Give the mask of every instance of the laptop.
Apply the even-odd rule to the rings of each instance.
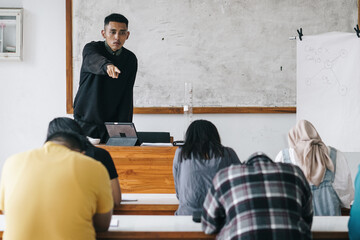
[[[138,142],[138,138],[137,133],[135,127],[133,123],[123,122],[105,122],[105,126],[107,130],[109,137],[108,141],[107,141],[106,145],[113,146],[134,146],[139,144]]]

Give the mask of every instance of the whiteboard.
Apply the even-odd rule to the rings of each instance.
[[[130,37],[124,46],[134,52],[138,59],[139,66],[134,89],[134,107],[171,107],[184,105],[184,101],[191,101],[193,106],[206,107],[239,107],[253,106],[276,107],[296,106],[296,43],[288,38],[297,34],[296,29],[303,28],[304,35],[332,31],[351,31],[357,22],[357,5],[356,0],[239,0],[108,0],[104,1],[86,0],[73,0],[73,93],[76,94],[78,87],[81,63],[81,51],[87,42],[102,40],[103,18],[113,12],[121,13],[129,19]],[[192,89],[191,99],[185,99],[185,83],[191,83]]]

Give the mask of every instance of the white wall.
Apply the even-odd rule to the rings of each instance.
[[[194,115],[193,119],[206,119],[212,122],[217,126],[223,145],[231,147],[235,150],[242,161],[247,159],[251,154],[257,151],[262,151],[269,155],[273,159],[281,149],[287,146],[287,131],[296,124],[295,114],[204,114],[198,115]],[[138,131],[170,131],[171,135],[174,136],[174,140],[182,140],[185,132],[187,122],[182,115],[134,115],[134,121]]]
[[[65,108],[65,0],[50,1],[42,0],[1,0],[0,7],[20,7],[24,8],[23,30],[23,61],[19,62],[14,62],[0,61],[0,79],[1,83],[0,92],[0,109],[1,113],[0,124],[0,130],[1,134],[0,143],[0,156],[1,164],[10,154],[40,146],[45,139],[45,135],[48,122],[56,116],[66,116]]]
[[[66,70],[65,63],[65,0],[1,0],[0,7],[24,7],[24,53],[22,62],[12,62],[0,61],[0,109],[1,113],[0,122],[0,161],[2,165],[4,160],[11,155],[18,152],[41,146],[45,138],[48,122],[55,117],[67,116],[65,108],[65,74]],[[260,150],[265,152],[271,157],[275,157],[278,151],[286,146],[286,133],[295,123],[295,114],[218,114],[207,115],[195,115],[194,119],[202,118],[210,120],[217,126],[222,138],[223,144],[234,148],[241,160],[245,160],[251,153]],[[134,121],[138,131],[169,131],[176,140],[182,139],[185,127],[185,122],[182,115],[134,115]]]

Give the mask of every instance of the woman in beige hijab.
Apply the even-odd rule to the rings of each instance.
[[[291,163],[297,165],[301,168],[311,187],[313,195],[313,199],[314,215],[319,216],[332,216],[341,215],[341,207],[350,208],[350,204],[354,197],[354,191],[353,184],[347,162],[343,154],[337,149],[325,145],[313,125],[308,121],[304,120],[300,120],[288,133],[289,148],[280,151],[275,160],[277,162]]]

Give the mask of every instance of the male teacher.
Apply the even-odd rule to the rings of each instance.
[[[111,14],[104,19],[104,29],[101,33],[105,41],[93,41],[85,45],[83,52],[83,60],[80,75],[80,81],[79,88],[74,103],[74,117],[83,129],[86,135],[95,138],[100,138],[102,143],[107,142],[108,136],[104,122],[132,122],[133,110],[133,88],[137,71],[137,59],[134,53],[123,47],[130,34],[128,30],[128,21],[122,14]]]

